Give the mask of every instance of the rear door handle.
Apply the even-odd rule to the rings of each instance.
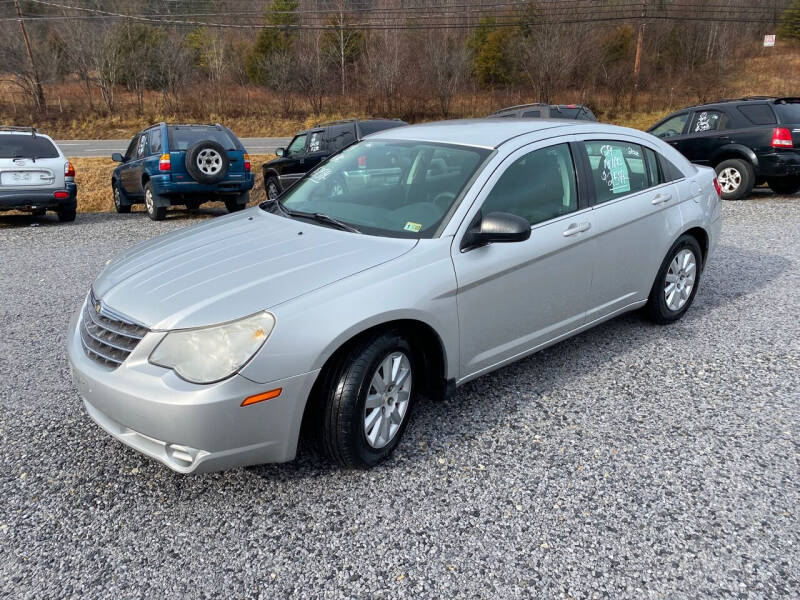
[[[657,205],[668,202],[672,199],[672,194],[665,194],[659,193],[650,203],[654,205]]]
[[[565,237],[569,237],[586,231],[591,228],[591,224],[588,222],[581,223],[573,223],[561,234]]]

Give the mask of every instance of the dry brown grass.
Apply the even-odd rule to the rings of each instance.
[[[112,172],[117,163],[113,162],[110,158],[70,158],[76,170],[76,182],[78,186],[78,211],[86,213],[97,212],[109,212],[114,211],[113,199],[110,185]],[[263,163],[274,158],[274,155],[251,155],[252,171],[255,175],[255,185],[251,195],[251,204],[262,202],[265,198],[261,168]],[[136,205],[133,210],[142,209],[142,205]]]

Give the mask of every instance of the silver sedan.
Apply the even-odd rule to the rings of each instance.
[[[681,318],[690,306],[720,232],[720,190],[713,170],[691,164],[658,138],[634,130],[585,122],[538,120],[477,120],[435,123],[383,131],[348,148],[315,169],[275,201],[144,242],[109,262],[71,322],[68,349],[74,380],[90,416],[115,438],[183,473],[294,459],[302,424],[330,458],[347,467],[369,467],[386,458],[399,443],[417,400],[450,395],[459,385],[630,310],[641,309],[656,323],[667,324]]]

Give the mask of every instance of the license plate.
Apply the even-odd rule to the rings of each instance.
[[[5,172],[0,175],[0,182],[4,185],[19,186],[40,184],[43,183],[50,183],[52,178],[45,172],[34,172],[36,171],[24,172],[19,171],[15,172]]]

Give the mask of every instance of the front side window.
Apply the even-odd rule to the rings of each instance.
[[[578,207],[575,171],[571,154],[568,144],[559,144],[531,152],[514,161],[501,176],[486,198],[481,209],[483,216],[493,212],[506,212],[525,218],[532,225],[575,211]]]
[[[422,238],[433,237],[466,186],[491,152],[487,149],[417,141],[393,141],[367,140],[352,145],[317,168],[287,191],[281,199],[281,207],[300,213],[321,213],[355,227],[363,233],[393,237]]]
[[[138,145],[141,134],[137,134],[131,141],[127,149],[124,157],[125,161],[131,160],[135,155]]]
[[[724,112],[709,110],[695,111],[690,128],[690,133],[700,133],[721,130],[727,128],[727,116]]]
[[[287,149],[287,154],[291,155],[296,154],[303,153],[305,150],[306,138],[307,138],[306,134],[302,134],[295,137],[292,141]]]
[[[649,188],[649,183],[643,148],[637,144],[620,141],[592,141],[583,143],[588,155],[595,192],[596,203],[601,203]]]
[[[688,113],[682,113],[666,120],[651,130],[650,133],[655,136],[661,138],[666,138],[681,135],[688,119],[689,115]]]

